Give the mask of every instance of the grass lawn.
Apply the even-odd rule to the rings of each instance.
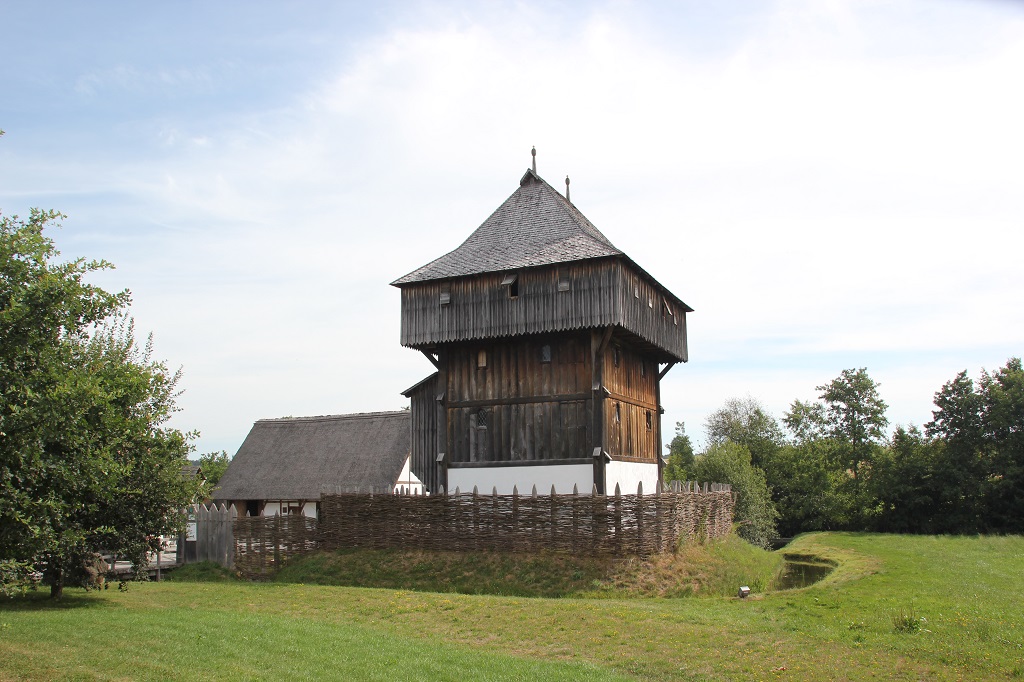
[[[175,581],[132,585],[127,593],[68,591],[63,603],[51,604],[41,595],[0,602],[0,679],[270,679],[274,678],[496,680],[594,679],[714,680],[723,679],[1024,679],[1024,538],[962,538],[823,533],[802,536],[784,550],[833,559],[839,567],[822,582],[806,589],[753,596],[745,600],[728,597],[680,598],[644,597],[645,589],[619,577],[590,591],[604,598],[494,596],[288,583],[200,582]],[[709,549],[720,557],[736,550]]]

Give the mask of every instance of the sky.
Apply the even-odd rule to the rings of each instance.
[[[69,216],[50,234],[65,258],[103,258],[117,266],[91,279],[109,290],[130,289],[136,330],[153,335],[156,357],[184,371],[173,427],[198,432],[196,452],[236,451],[256,419],[402,409],[401,392],[434,371],[422,354],[399,346],[399,291],[388,283],[460,245],[516,188],[536,145],[538,173],[558,189],[570,175],[573,203],[618,247],[696,311],[688,315],[690,361],[671,370],[662,382],[665,442],[679,420],[700,447],[705,417],[730,398],[754,397],[779,419],[795,399],[810,400],[845,369],[864,367],[880,387],[891,424],[921,425],[931,419],[934,394],[961,370],[976,378],[1024,352],[1024,4],[1007,0],[751,0],[747,2],[310,2],[4,2],[0,74],[0,212],[27,216],[31,207],[56,209]]]

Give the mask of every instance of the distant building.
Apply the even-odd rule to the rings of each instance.
[[[687,361],[686,313],[693,310],[614,246],[569,200],[537,175],[535,167],[522,177],[519,188],[458,248],[391,283],[401,289],[401,344],[422,352],[438,370],[403,393],[411,399],[411,470],[429,491],[478,488],[482,492],[536,489],[546,495],[553,484],[558,492],[612,491],[618,483],[624,492],[636,492],[638,482],[651,491],[660,478],[662,446],[660,380],[675,363]]]
[[[215,502],[232,504],[240,515],[303,514],[316,517],[320,494],[341,491],[386,492],[401,485],[421,493],[420,481],[409,473],[410,441],[410,411],[389,412],[260,420],[256,422],[222,477],[214,495]]]

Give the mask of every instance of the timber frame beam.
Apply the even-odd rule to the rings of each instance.
[[[419,350],[438,371],[440,368],[438,358],[434,355],[425,350],[421,349]]]

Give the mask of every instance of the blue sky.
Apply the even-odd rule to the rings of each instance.
[[[118,266],[96,280],[111,289],[130,288],[138,330],[154,333],[156,355],[185,370],[176,427],[201,430],[198,451],[237,450],[255,418],[399,409],[402,391],[432,371],[425,358],[398,345],[399,296],[389,282],[455,247],[513,192],[536,144],[540,174],[558,188],[570,174],[574,203],[621,249],[697,310],[689,318],[691,362],[669,372],[663,385],[666,435],[680,419],[700,442],[704,417],[730,397],[755,396],[777,415],[847,368],[865,367],[879,383],[893,423],[927,422],[936,390],[960,370],[996,369],[1024,349],[1024,125],[1024,4],[992,1],[794,2],[259,3],[7,3],[3,8],[5,39],[0,48],[0,211],[24,215],[34,206],[59,209],[70,216],[53,236],[66,257],[105,258]]]

